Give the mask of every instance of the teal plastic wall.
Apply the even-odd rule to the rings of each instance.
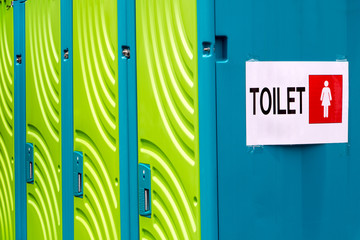
[[[360,134],[358,105],[360,101],[358,95],[360,72],[360,30],[358,26],[360,19],[360,2],[355,0],[305,0],[301,1],[291,0],[255,0],[251,1],[219,0],[215,2],[216,36],[227,36],[227,60],[221,59],[216,63],[218,171],[219,235],[220,239],[275,240],[355,240],[360,238],[360,163],[359,158]],[[349,144],[328,144],[285,146],[260,146],[255,148],[246,146],[245,95],[245,62],[250,59],[256,59],[260,61],[331,61],[347,59],[349,63],[350,82],[349,117]]]

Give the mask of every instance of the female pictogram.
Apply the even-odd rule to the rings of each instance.
[[[320,101],[322,101],[322,106],[324,107],[324,111],[323,114],[324,118],[328,118],[328,109],[331,104],[330,102],[332,101],[331,91],[329,87],[327,86],[329,85],[328,81],[325,81],[324,84],[325,87],[323,87],[321,95]]]

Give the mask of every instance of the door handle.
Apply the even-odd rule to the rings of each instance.
[[[25,153],[26,169],[26,182],[32,184],[34,183],[34,153],[33,144],[31,143],[26,143]]]
[[[83,153],[81,152],[75,151],[73,154],[73,182],[74,180],[73,187],[73,192],[75,197],[83,198]]]
[[[138,182],[139,212],[141,216],[144,216],[150,218],[151,216],[151,174],[150,165],[140,163],[138,167]]]

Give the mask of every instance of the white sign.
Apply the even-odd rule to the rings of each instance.
[[[274,145],[297,144],[335,143],[348,142],[348,113],[349,85],[348,62],[264,62],[248,61],[246,65],[246,139],[247,145]]]

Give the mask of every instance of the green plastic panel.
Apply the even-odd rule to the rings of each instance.
[[[73,34],[74,62],[74,149],[83,153],[83,198],[74,197],[74,239],[120,239],[120,210],[119,155],[119,113],[118,72],[117,0],[91,0],[87,1],[73,0],[74,28]]]
[[[62,239],[62,205],[61,156],[61,79],[60,73],[61,71],[60,40],[60,0],[27,0],[25,7],[25,15],[26,23],[25,27],[26,49],[26,122],[27,131],[26,136],[26,142],[33,143],[34,149],[34,184],[27,184],[27,236],[29,240],[34,239]]]
[[[136,0],[137,69],[138,109],[138,125],[139,163],[149,164],[151,168],[151,218],[140,216],[140,239],[200,239],[200,187],[199,162],[198,92],[197,19],[196,0],[152,0]]]
[[[11,1],[1,1],[0,4],[0,239],[15,239],[15,190],[14,167],[14,44],[13,21],[13,9],[6,6],[11,5]]]

